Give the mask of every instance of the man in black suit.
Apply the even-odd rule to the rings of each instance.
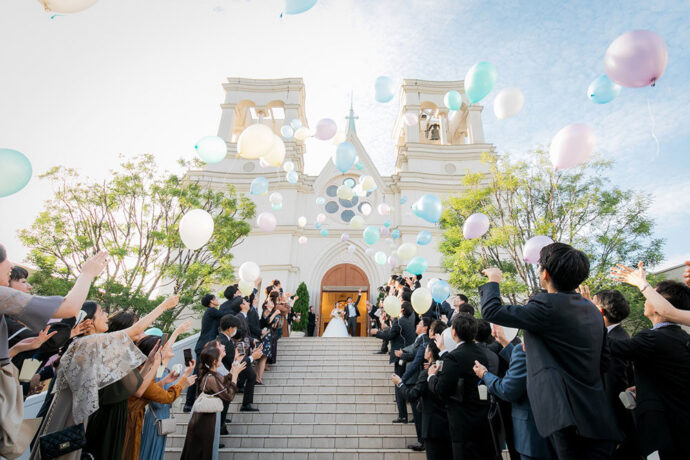
[[[497,343],[494,339],[493,341],[491,326],[489,322],[484,319],[478,319],[478,327],[476,339],[477,345],[484,349],[487,356],[488,363],[487,367],[488,371],[495,375],[499,375],[499,357],[493,345]],[[502,347],[498,344],[498,352]]]
[[[488,422],[489,401],[480,398],[478,387],[479,380],[473,370],[476,361],[486,365],[487,361],[485,351],[474,342],[477,330],[477,320],[471,316],[458,315],[452,324],[451,336],[458,345],[453,351],[447,352],[444,347],[442,335],[438,335],[435,340],[441,352],[440,360],[442,367],[437,363],[428,368],[428,389],[445,403],[448,419],[452,444],[453,458],[459,460],[487,460],[495,458]]]
[[[308,320],[307,328],[308,332],[308,336],[310,337],[314,336],[314,334],[316,326],[316,316],[314,312],[314,308],[313,305],[309,307]]]
[[[677,460],[690,458],[690,443],[687,438],[690,431],[690,336],[679,325],[667,321],[656,313],[652,304],[648,299],[644,306],[644,314],[653,322],[653,328],[639,332],[632,339],[620,340],[610,339],[611,355],[634,362],[635,373],[636,403],[635,413],[638,437],[642,455],[646,456],[657,449],[661,460]],[[677,309],[690,310],[690,287],[674,281],[662,281],[656,286],[656,291],[669,301]],[[653,289],[648,283],[641,290]]]
[[[401,327],[398,318],[393,319],[390,327],[387,327],[385,311],[381,317],[381,330],[375,328],[371,329],[371,335],[389,342],[390,348],[389,363],[394,363],[394,370],[395,374],[401,376],[403,372],[402,368],[399,364],[398,359],[395,354],[395,351],[400,350],[406,345],[401,334]],[[407,412],[407,408],[405,402],[397,388],[395,394],[398,411],[398,417],[392,423],[408,423]]]
[[[218,308],[223,311],[228,311],[235,315],[239,313],[241,308],[241,304],[242,298],[237,284],[227,286],[224,292],[224,296],[227,300]]]
[[[345,316],[344,318],[347,325],[348,331],[352,337],[356,337],[356,331],[357,317],[361,316],[358,309],[358,305],[361,298],[361,290],[359,290],[357,300],[353,303],[352,297],[347,297],[347,303],[344,310]]]
[[[609,356],[606,341],[606,330],[601,314],[591,302],[574,291],[589,275],[589,262],[585,254],[565,244],[554,243],[541,249],[538,273],[541,284],[548,292],[535,294],[525,306],[502,305],[499,287],[502,277],[501,271],[495,268],[483,270],[490,281],[479,288],[482,314],[485,319],[499,325],[523,329],[527,356],[527,391],[538,431],[542,437],[548,438],[559,459],[609,459],[617,442],[622,438],[602,382],[602,374]]]

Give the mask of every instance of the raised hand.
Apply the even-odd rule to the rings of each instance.
[[[192,374],[196,364],[196,362],[193,358],[189,363],[187,367],[184,369],[183,374],[184,377],[188,377]]]
[[[587,285],[582,284],[576,290],[582,297],[588,300],[592,301],[592,299],[590,289]]]
[[[260,345],[260,346],[254,349],[251,355],[252,359],[255,361],[259,359],[263,356],[263,350],[262,352],[263,346],[264,345]]]
[[[504,330],[502,326],[496,325],[494,324],[492,329],[492,335],[496,340],[498,342],[504,347],[509,343],[505,335]]]
[[[170,310],[178,305],[180,297],[179,295],[173,295],[164,300],[160,305],[164,311]]]
[[[639,262],[637,270],[626,266],[622,264],[618,264],[610,270],[615,281],[622,282],[638,287],[641,290],[650,284],[647,281],[643,266],[643,262]]]
[[[487,276],[489,282],[493,282],[500,283],[502,280],[502,273],[500,269],[493,267],[492,267],[482,270],[482,273],[486,276]]]
[[[92,278],[95,278],[103,271],[107,264],[108,260],[108,251],[101,251],[96,254],[85,261],[82,267],[81,273]]]
[[[684,280],[686,285],[690,287],[690,261],[685,261],[686,268],[685,269],[683,275]]]

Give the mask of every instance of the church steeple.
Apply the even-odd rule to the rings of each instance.
[[[352,134],[356,134],[355,119],[356,119],[360,118],[354,115],[353,104],[353,97],[351,94],[351,103],[350,107],[349,114],[346,118],[348,121],[347,133],[352,132]]]

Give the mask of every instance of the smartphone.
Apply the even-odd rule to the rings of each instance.
[[[441,372],[443,368],[444,361],[440,360],[435,362],[438,366],[438,372]]]
[[[87,316],[87,312],[83,310],[80,310],[76,318],[76,320],[75,327],[81,323],[86,317]]]
[[[189,364],[193,359],[192,354],[192,350],[189,348],[187,348],[183,350],[183,351],[185,366],[189,366]]]
[[[237,349],[240,355],[245,355],[246,350],[244,342],[239,342],[237,345]]]
[[[160,345],[161,349],[162,348],[165,346],[168,339],[168,334],[166,333],[164,333],[161,338]]]

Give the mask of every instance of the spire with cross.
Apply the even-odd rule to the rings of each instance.
[[[356,134],[355,121],[355,120],[359,118],[359,117],[354,115],[353,104],[353,96],[351,92],[351,102],[350,106],[349,115],[345,117],[348,122],[348,126],[347,131],[350,132],[350,131],[354,134]]]

